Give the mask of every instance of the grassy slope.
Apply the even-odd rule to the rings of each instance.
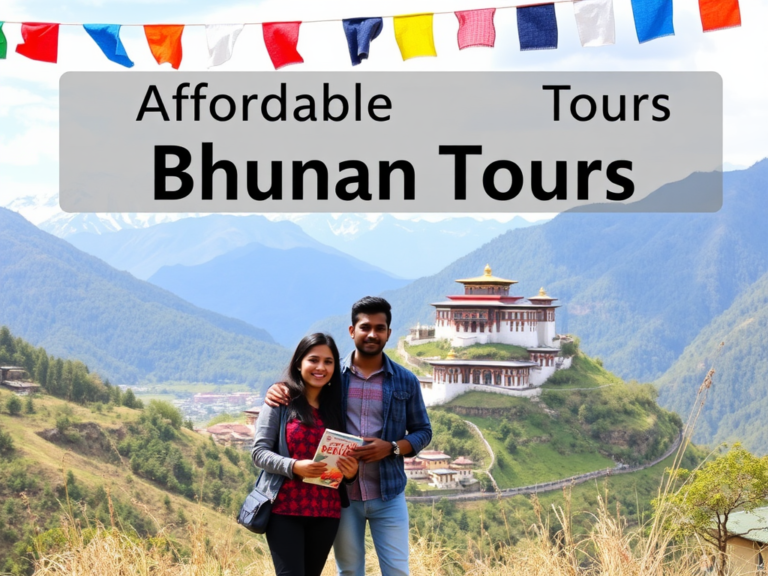
[[[530,438],[548,436],[551,440],[543,443],[533,442],[523,446],[518,446],[513,455],[504,448],[504,442],[488,432],[496,428],[498,420],[489,418],[465,417],[480,428],[493,449],[497,460],[491,472],[501,489],[530,485],[559,479],[579,474],[614,466],[613,461],[600,454],[597,446],[583,453],[560,454],[553,446],[553,442],[568,442],[574,433],[569,427],[556,422],[546,428],[540,427],[529,419],[518,422],[523,431],[522,438]]]
[[[571,369],[559,371],[547,384],[539,403],[528,399],[474,391],[460,396],[439,409],[451,412],[458,407],[479,407],[509,409],[508,415],[488,417],[461,416],[479,426],[495,453],[497,459],[492,472],[500,487],[507,488],[545,482],[614,466],[616,461],[634,463],[650,460],[663,452],[675,438],[679,429],[679,418],[657,407],[651,386],[625,382],[604,369],[599,361],[580,354],[574,357]],[[508,441],[510,434],[515,440]]]
[[[132,501],[134,506],[151,515],[157,521],[157,527],[182,542],[187,541],[188,533],[184,524],[179,519],[179,511],[183,511],[188,519],[201,515],[213,533],[230,533],[239,542],[247,542],[251,535],[240,529],[233,530],[233,519],[230,511],[217,512],[206,505],[199,505],[154,483],[133,474],[127,461],[114,458],[109,463],[109,454],[93,454],[92,448],[47,442],[35,432],[55,427],[56,416],[63,410],[72,414],[68,417],[73,421],[97,423],[103,430],[115,429],[137,418],[140,412],[119,406],[109,413],[100,414],[89,409],[54,398],[43,396],[34,399],[36,414],[11,416],[6,411],[0,412],[0,428],[12,436],[16,448],[11,459],[0,457],[0,473],[5,466],[22,466],[35,481],[35,488],[26,492],[33,502],[40,496],[45,486],[54,487],[63,484],[67,471],[72,471],[78,483],[91,492],[99,486],[108,487],[115,497],[124,501]],[[197,448],[207,446],[208,439],[183,428],[175,444],[190,459]],[[246,493],[252,482],[251,463],[244,452],[245,459],[237,468],[222,456],[220,460],[229,475],[234,476],[243,470],[242,493]],[[0,487],[0,504],[6,505],[12,499],[17,510],[25,510],[18,494],[12,494]],[[0,541],[0,561],[7,555],[13,543]],[[10,392],[0,390],[0,407],[4,407]],[[58,516],[64,509],[46,510],[47,516]],[[170,499],[170,509],[163,504],[166,497]],[[198,479],[203,477],[202,471],[198,470]],[[88,456],[82,452],[92,451]]]

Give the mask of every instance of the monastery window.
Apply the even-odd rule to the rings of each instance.
[[[488,385],[492,385],[492,375],[490,371],[486,371],[483,376],[484,382],[484,384]]]

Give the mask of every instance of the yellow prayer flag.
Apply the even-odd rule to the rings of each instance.
[[[433,57],[437,56],[434,42],[433,31],[433,14],[418,14],[416,15],[394,16],[394,28],[396,40],[400,50],[403,60],[407,60],[416,57],[429,56]]]

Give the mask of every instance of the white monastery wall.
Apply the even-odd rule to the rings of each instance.
[[[560,340],[554,340],[556,335],[555,326],[555,322],[538,322],[538,329],[539,345],[542,346],[560,348]]]

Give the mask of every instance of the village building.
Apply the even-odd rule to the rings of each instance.
[[[479,483],[474,477],[472,469],[475,463],[471,460],[461,456],[452,461],[450,456],[442,452],[434,450],[424,450],[415,457],[404,459],[406,477],[410,480],[419,481],[426,481],[431,485],[440,489],[450,489],[475,490],[479,489]]]
[[[425,463],[417,458],[404,458],[404,467],[407,480],[414,480],[416,481],[429,479],[428,470]]]
[[[430,484],[435,487],[441,489],[455,489],[461,487],[457,471],[446,468],[429,469]]]
[[[435,303],[435,327],[418,325],[405,340],[412,345],[446,339],[454,349],[479,344],[501,344],[526,348],[528,359],[503,361],[458,359],[453,349],[445,359],[424,359],[432,368],[432,376],[420,377],[422,392],[427,407],[442,404],[472,389],[476,389],[522,396],[538,395],[540,386],[557,370],[570,367],[571,359],[560,357],[561,340],[555,329],[556,298],[549,296],[543,286],[537,295],[526,298],[509,294],[510,288],[517,281],[493,276],[491,267],[486,265],[483,276],[455,280],[464,286],[464,294],[447,296],[448,300]]]
[[[260,407],[254,407],[243,411],[246,416],[246,424],[250,426],[255,426],[257,420],[260,413],[261,409]]]
[[[0,385],[15,392],[20,395],[27,395],[37,393],[41,387],[40,385],[30,381],[24,368],[16,366],[2,366],[0,369]]]
[[[456,471],[459,481],[469,478],[473,478],[472,469],[475,463],[471,460],[461,456],[455,459],[450,465],[449,468]]]
[[[423,462],[427,470],[431,470],[439,468],[447,468],[451,460],[450,456],[440,451],[432,450],[422,450],[415,458],[420,461]]]
[[[768,559],[768,507],[762,507],[749,512],[742,511],[733,513],[729,516],[726,528],[730,534],[739,534],[728,541],[728,552],[732,572],[741,575],[753,575],[766,576],[766,563]]]
[[[251,447],[253,443],[255,435],[254,428],[248,425],[239,423],[220,423],[200,431],[201,433],[212,437],[215,443],[221,446],[246,449]]]

